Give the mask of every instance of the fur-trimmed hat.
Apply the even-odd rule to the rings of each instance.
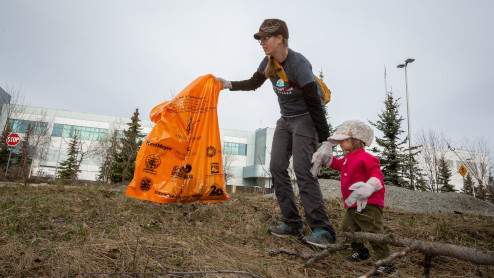
[[[336,144],[343,140],[350,138],[355,138],[361,140],[366,146],[370,146],[373,140],[374,135],[374,131],[370,126],[363,122],[359,120],[349,120],[351,121],[346,121],[336,128],[336,130],[333,135],[328,138],[329,142]]]

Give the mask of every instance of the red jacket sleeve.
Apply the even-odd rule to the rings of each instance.
[[[341,171],[342,165],[344,161],[345,157],[341,158],[336,158],[338,157],[333,156],[333,160],[330,166],[330,168],[340,171]]]

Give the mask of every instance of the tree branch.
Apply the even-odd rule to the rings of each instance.
[[[389,256],[386,258],[379,260],[374,264],[372,269],[363,276],[359,277],[360,278],[366,278],[372,276],[377,273],[379,266],[387,264],[390,264],[394,259],[403,257],[412,249],[409,247],[407,247],[402,250],[398,252],[393,253]]]
[[[482,265],[494,265],[494,251],[485,251],[449,244],[427,241],[415,240],[389,234],[379,234],[360,232],[353,233],[345,232],[341,234],[348,239],[359,241],[364,240],[386,244],[400,247],[404,246],[405,248],[398,252],[392,254],[386,258],[379,260],[374,264],[372,269],[360,278],[368,277],[377,273],[377,269],[382,265],[389,264],[397,258],[403,257],[411,251],[419,251],[425,255],[424,268],[424,277],[429,277],[430,273],[432,258],[436,256],[447,256]],[[348,248],[349,245],[344,243],[330,244],[327,249],[314,253],[304,253],[294,245],[293,250],[283,248],[273,249],[268,249],[269,255],[275,255],[284,253],[297,256],[307,260],[303,267],[311,266],[315,262],[335,252]]]
[[[413,250],[418,251],[426,255],[432,255],[452,257],[477,264],[486,265],[494,265],[494,251],[483,251],[461,246],[450,244],[415,240],[389,234],[378,234],[358,232],[356,233],[349,233],[347,232],[342,235],[355,240],[367,240],[375,242],[389,244],[395,246],[409,246]]]
[[[317,261],[331,254],[344,249],[348,248],[348,244],[339,243],[335,244],[328,245],[328,248],[316,253],[305,253],[303,252],[295,246],[293,250],[289,250],[284,248],[272,249],[267,250],[270,255],[276,255],[282,253],[290,254],[291,255],[295,255],[302,258],[307,259],[307,262],[303,265],[306,267],[311,265]]]

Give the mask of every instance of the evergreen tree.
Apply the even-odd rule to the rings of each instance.
[[[324,74],[322,70],[322,68],[319,72],[319,78],[322,80],[324,80]]]
[[[464,193],[473,196],[473,194],[474,182],[469,173],[467,173],[467,175],[465,179],[463,180],[463,184],[462,193]]]
[[[9,154],[11,157],[11,161],[16,159],[13,157],[15,153],[10,154],[11,148],[13,147],[8,146],[7,141],[6,143],[7,136],[11,133],[11,129],[9,124],[8,123],[8,119],[7,122],[6,126],[3,131],[0,138],[0,167],[5,168],[6,168],[9,158]]]
[[[327,111],[326,106],[322,107],[324,108],[324,112],[326,117],[328,121],[328,123],[331,129],[331,124],[329,124],[328,109]],[[324,80],[324,74],[322,70],[322,68],[319,73],[319,77],[323,82]],[[332,133],[330,129],[330,134]]]
[[[116,151],[113,155],[112,163],[110,167],[110,179],[113,183],[117,183],[122,182],[123,164],[123,159],[120,151]]]
[[[406,154],[406,158],[402,172],[402,174],[408,181],[413,180],[413,184],[410,185],[410,189],[414,189],[422,191],[428,191],[427,182],[425,179],[425,175],[420,167],[416,157],[419,153],[418,146],[412,146],[409,150],[408,148],[405,150]]]
[[[69,179],[73,180],[77,179],[77,175],[80,171],[77,166],[78,162],[77,159],[79,154],[79,150],[78,146],[80,142],[79,143],[77,132],[75,132],[69,144],[68,157],[66,160],[60,163],[57,173],[58,177],[62,179]]]
[[[378,115],[379,119],[376,123],[370,122],[374,127],[383,132],[384,137],[380,138],[376,137],[376,141],[382,150],[375,148],[372,150],[377,152],[380,161],[385,183],[407,188],[411,189],[415,189],[415,181],[420,182],[417,184],[425,184],[422,173],[418,167],[418,164],[415,158],[417,146],[410,149],[405,148],[406,139],[400,139],[400,135],[404,132],[401,128],[401,124],[404,118],[399,115],[399,98],[395,100],[391,92],[388,93],[384,102],[386,108]],[[409,183],[407,180],[414,181]]]
[[[121,182],[125,183],[133,178],[135,167],[135,160],[141,144],[142,144],[141,138],[145,137],[141,133],[141,128],[138,109],[137,108],[131,119],[131,122],[127,124],[129,129],[124,130],[123,138],[119,139],[120,146],[119,150],[115,153],[113,161],[111,168],[111,178],[112,182]]]
[[[439,162],[439,182],[441,186],[441,192],[455,192],[454,186],[450,184],[451,179],[452,175],[451,171],[448,166],[444,157],[445,156],[442,156]]]
[[[399,116],[398,111],[399,105],[398,100],[393,98],[392,92],[388,92],[384,103],[386,108],[378,115],[379,119],[376,123],[371,122],[369,123],[384,133],[384,138],[375,138],[378,145],[382,147],[381,151],[379,151],[378,157],[380,161],[385,183],[407,188],[407,183],[403,178],[403,171],[406,160],[402,146],[407,140],[400,140],[399,136],[404,131],[400,129],[401,123],[404,119],[403,117]]]

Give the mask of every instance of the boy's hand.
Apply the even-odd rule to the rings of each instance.
[[[313,165],[310,171],[313,176],[316,177],[320,174],[320,170],[323,164],[327,166],[331,165],[333,157],[332,145],[329,141],[325,141],[313,155],[312,157],[312,161]]]
[[[345,201],[346,206],[351,206],[357,202],[357,212],[361,212],[366,206],[368,198],[374,193],[378,191],[383,187],[378,178],[372,177],[366,182],[358,182],[350,186],[348,190],[353,190],[349,197]]]

